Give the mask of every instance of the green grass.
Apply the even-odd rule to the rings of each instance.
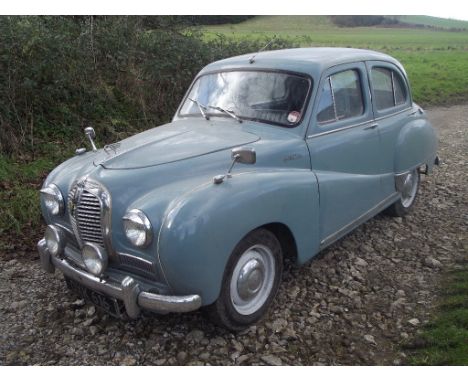
[[[468,51],[455,51],[451,52],[445,51],[420,52],[416,54],[410,52],[400,51],[390,52],[396,58],[405,66],[412,87],[413,99],[424,106],[446,104],[453,104],[460,103],[468,99]]]
[[[468,365],[468,267],[450,273],[443,287],[445,287],[435,319],[430,324],[425,327],[423,332],[419,338],[412,344],[408,345],[409,349],[413,348],[409,363],[413,365]]]
[[[7,233],[20,233],[24,226],[33,227],[40,222],[39,195],[37,188],[39,187],[40,179],[53,167],[53,163],[47,159],[41,159],[27,163],[21,163],[15,162],[0,155],[0,203],[2,206],[2,214],[0,214],[0,235]],[[4,247],[12,243],[0,241],[0,246]]]
[[[468,30],[459,32],[412,28],[364,27],[352,28],[341,28],[336,26],[325,16],[258,16],[241,23],[209,26],[202,27],[205,38],[209,40],[220,34],[236,40],[280,37],[290,40],[303,47],[316,46],[335,46],[363,48],[385,52],[399,59],[405,67],[409,76],[415,101],[424,106],[459,103],[468,100]],[[432,18],[424,16],[411,16],[422,22],[439,22],[446,21],[447,26],[454,27],[454,20]]]
[[[21,158],[14,160],[0,154],[0,204],[1,208],[0,221],[0,252],[14,252],[22,249],[27,250],[31,249],[35,241],[35,237],[38,233],[41,225],[41,215],[39,201],[39,189],[46,175],[61,162],[72,155],[70,148],[43,145],[50,151],[42,153],[40,158],[26,160]],[[16,239],[11,241],[13,234]]]
[[[464,49],[468,48],[468,31],[457,32],[432,30],[428,29],[406,28],[366,27],[344,28],[337,27],[325,16],[258,16],[238,24],[209,25],[202,28],[207,39],[211,38],[219,34],[236,39],[254,39],[267,36],[272,37],[276,35],[280,37],[290,39],[303,46],[350,46],[364,48],[418,51],[423,50],[437,50]]]

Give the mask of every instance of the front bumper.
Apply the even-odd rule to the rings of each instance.
[[[140,286],[136,280],[130,276],[126,276],[120,283],[112,280],[104,280],[76,267],[70,262],[63,258],[52,256],[49,252],[46,245],[45,239],[41,239],[37,245],[40,256],[41,264],[42,268],[49,273],[53,273],[57,267],[64,275],[89,288],[96,291],[118,299],[124,302],[127,315],[131,318],[136,318],[140,315],[140,310],[143,309],[157,313],[164,314],[172,312],[180,313],[196,310],[201,307],[201,299],[200,295],[171,296],[152,293],[146,291],[142,291]]]

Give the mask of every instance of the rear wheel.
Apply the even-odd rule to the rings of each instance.
[[[392,216],[401,217],[405,215],[410,211],[413,206],[416,199],[417,193],[419,188],[420,180],[420,175],[417,168],[407,174],[403,181],[400,199],[389,207],[385,212]]]
[[[209,312],[214,320],[218,323],[233,331],[242,330],[259,320],[267,311],[278,290],[282,271],[282,255],[281,246],[275,235],[266,229],[258,229],[245,236],[234,250],[229,260],[225,271],[220,295],[216,302],[208,308]]]

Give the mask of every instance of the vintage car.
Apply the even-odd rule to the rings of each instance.
[[[372,51],[340,48],[303,48],[262,52],[230,58],[209,64],[197,75],[171,122],[98,149],[94,142],[95,134],[92,128],[85,128],[92,149],[78,149],[75,156],[60,165],[49,174],[41,191],[41,209],[47,225],[44,237],[38,244],[42,267],[50,273],[59,268],[70,287],[111,314],[137,318],[142,310],[160,313],[193,311],[202,307],[219,323],[232,330],[240,330],[257,321],[265,314],[277,293],[286,257],[300,265],[371,217],[384,210],[395,216],[403,216],[413,207],[420,182],[420,173],[428,174],[438,162],[436,135],[423,110],[413,101],[407,77],[401,63],[387,55]]]

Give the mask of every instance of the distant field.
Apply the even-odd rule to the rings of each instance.
[[[429,16],[412,15],[410,16],[391,16],[402,22],[412,24],[417,24],[430,26],[440,28],[461,28],[468,29],[468,21],[441,18]]]
[[[336,26],[325,16],[259,16],[238,24],[228,24],[202,27],[206,39],[210,39],[220,34],[237,40],[273,38],[274,35],[290,40],[296,44],[304,47],[315,46],[339,46],[371,49],[385,52],[394,56],[402,62],[408,73],[412,86],[415,100],[425,106],[430,105],[457,103],[468,100],[468,30],[459,32],[414,28],[365,27],[353,28],[341,28]],[[436,18],[425,16],[401,16],[404,22],[431,24],[435,26],[461,28],[468,22]]]

